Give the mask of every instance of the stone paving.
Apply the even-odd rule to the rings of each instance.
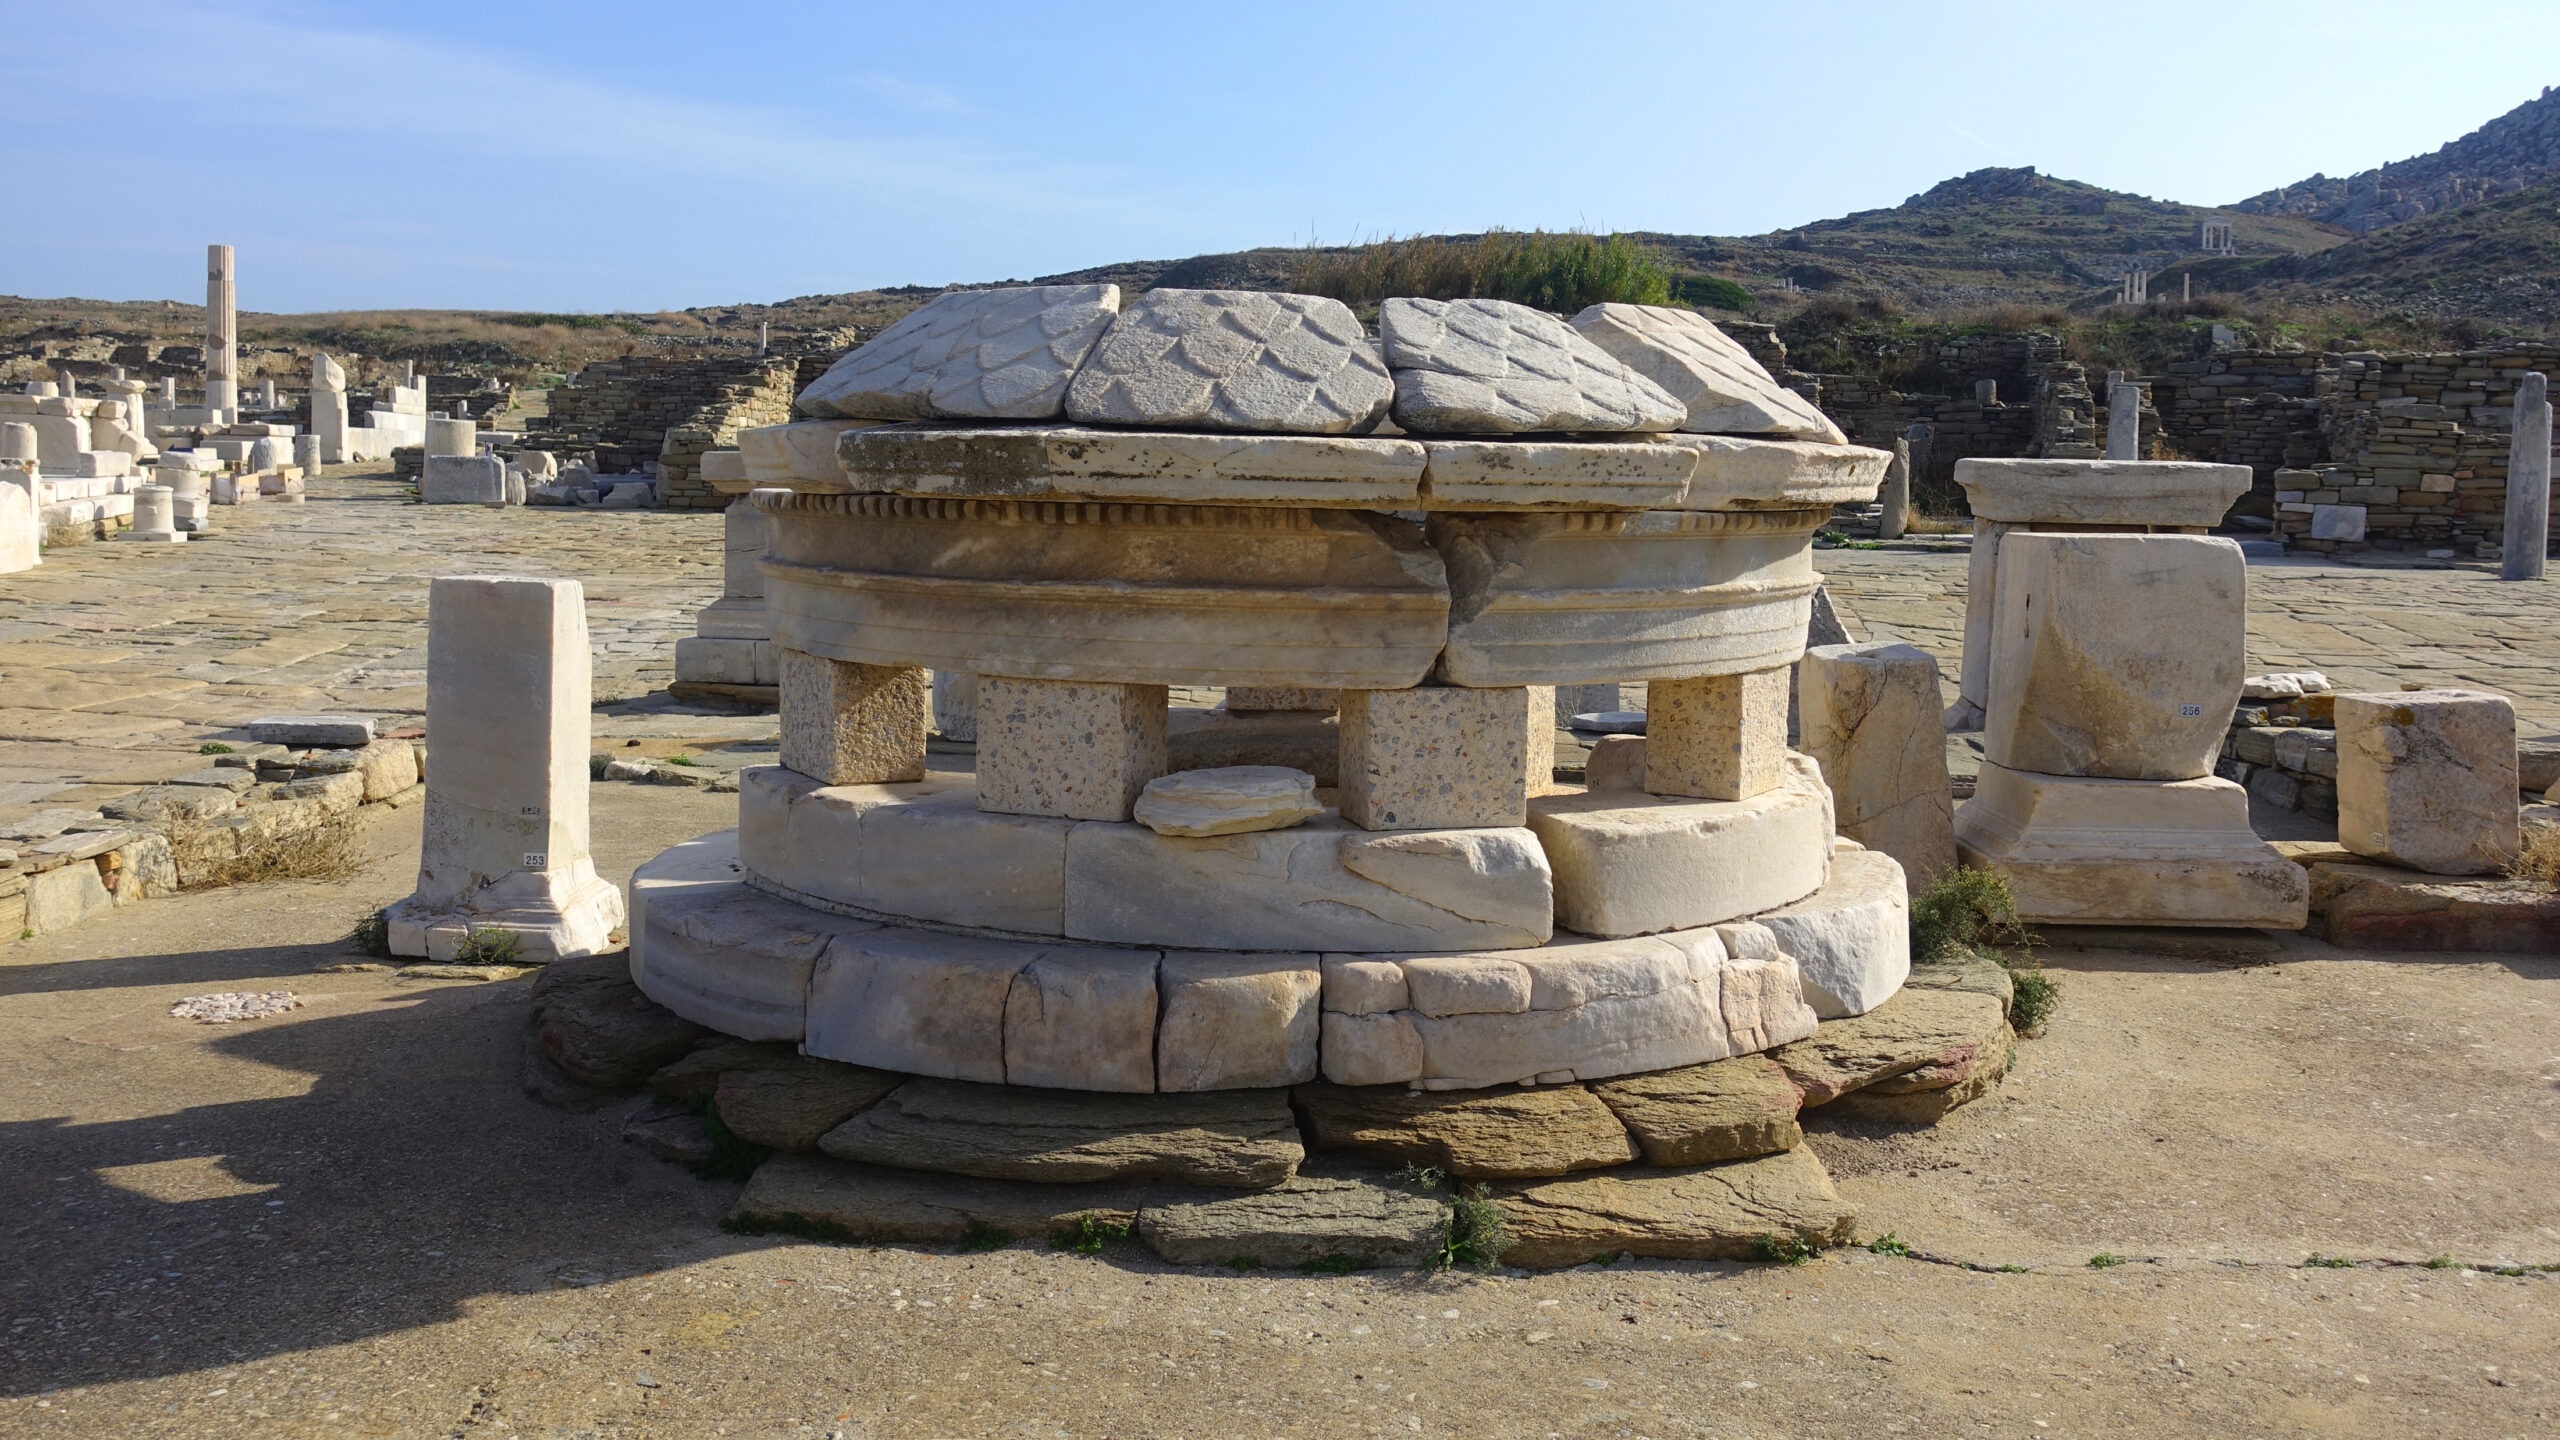
[[[89,803],[199,767],[198,748],[264,713],[342,709],[400,723],[423,714],[426,581],[437,575],[495,572],[575,577],[585,584],[595,652],[599,736],[769,737],[771,718],[706,715],[664,701],[673,645],[720,588],[720,528],[716,514],[412,506],[380,469],[341,466],[313,481],[308,504],[263,503],[218,511],[214,537],[182,546],[98,544],[54,550],[39,569],[0,579],[0,820],[49,804]],[[2254,670],[2321,669],[2342,689],[2395,689],[2408,682],[2492,689],[2514,697],[2525,731],[2560,730],[2560,584],[2499,582],[2488,567],[2398,570],[2282,561],[2252,564],[2250,663]],[[1961,647],[1965,557],[1943,547],[1822,551],[1817,557],[1842,617],[1859,639],[1905,639],[1939,656],[1951,688]],[[1211,696],[1184,692],[1176,703],[1209,703]]]

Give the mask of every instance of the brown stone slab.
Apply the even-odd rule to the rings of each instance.
[[[2461,878],[2429,875],[2387,864],[2320,862],[2311,865],[2313,928],[2342,949],[2560,954],[2560,895],[2537,882],[2489,877]]]
[[[1992,996],[1968,991],[1906,988],[1865,1015],[1821,1023],[1814,1036],[1768,1052],[1799,1089],[1807,1107],[1819,1106],[1875,1083],[1934,1065],[1954,1084],[1956,1075],[1971,1072],[1978,1051],[2005,1052],[2012,1038],[2001,1003]]]
[[[1638,1154],[1624,1126],[1592,1092],[1579,1084],[1458,1091],[1410,1091],[1402,1086],[1348,1086],[1312,1083],[1291,1091],[1315,1148],[1354,1151],[1387,1160],[1430,1166],[1464,1179],[1538,1177],[1630,1163]]]
[[[1773,1155],[1696,1168],[1623,1170],[1500,1189],[1497,1196],[1511,1243],[1501,1256],[1505,1263],[1532,1268],[1567,1266],[1621,1253],[1677,1259],[1743,1259],[1757,1256],[1767,1241],[1791,1241],[1822,1247],[1848,1243],[1855,1229],[1855,1209],[1842,1199],[1812,1149],[1802,1146]]]
[[[1793,1149],[1803,1138],[1796,1116],[1801,1102],[1796,1087],[1783,1069],[1763,1053],[1594,1083],[1591,1089],[1633,1136],[1648,1164],[1666,1167],[1700,1165]]]
[[[1103,1226],[1130,1227],[1153,1190],[1136,1183],[1050,1184],[907,1171],[811,1156],[776,1156],[758,1168],[728,1218],[730,1228],[799,1234],[813,1238],[935,1244],[1004,1238],[1045,1238],[1072,1228],[1084,1216]]]

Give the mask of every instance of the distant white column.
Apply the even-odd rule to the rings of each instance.
[[[2548,540],[2551,474],[2552,408],[2547,398],[2547,376],[2541,372],[2528,372],[2518,383],[2508,468],[2501,574],[2503,581],[2544,578]]]
[[[1878,536],[1886,540],[1902,538],[1908,530],[1911,490],[1911,446],[1909,440],[1898,438],[1892,444],[1892,455],[1879,496],[1881,508]]]
[[[279,408],[279,399],[275,380],[271,377],[266,377],[260,381],[260,408],[271,411]]]
[[[204,359],[207,408],[229,415],[237,415],[236,289],[233,246],[216,244],[208,246],[207,314]]]
[[[346,436],[349,420],[345,371],[326,354],[315,353],[312,365],[311,388],[311,432],[319,440],[319,458],[323,464],[347,463]]]
[[[2136,385],[2120,382],[2112,385],[2110,392],[2110,415],[2105,458],[2109,460],[2138,460],[2140,456],[2139,418],[2140,414],[2140,389]]]
[[[769,322],[760,322],[757,353],[760,357],[767,354],[769,346]]]

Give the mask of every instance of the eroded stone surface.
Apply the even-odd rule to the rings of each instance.
[[[1763,1157],[1679,1170],[1626,1170],[1500,1189],[1498,1197],[1513,1244],[1504,1254],[1505,1263],[1533,1268],[1562,1266],[1618,1254],[1687,1259],[1732,1259],[1753,1257],[1762,1241],[1794,1239],[1821,1248],[1850,1241],[1857,1217],[1808,1146]]]
[[[1318,1071],[1321,978],[1316,956],[1309,954],[1240,955],[1176,951],[1164,953],[1158,968],[1161,1016],[1156,1036],[1157,1088],[1165,1093],[1287,1086],[1314,1079]]]
[[[831,786],[921,780],[930,722],[928,681],[921,668],[874,666],[841,661],[785,647],[779,653],[779,706],[781,713],[781,758],[786,767]]]
[[[1394,416],[1399,427],[1412,432],[1493,433],[1540,431],[1662,431],[1678,427],[1687,410],[1657,386],[1586,340],[1559,319],[1510,302],[1481,299],[1446,301],[1393,297],[1380,306],[1380,330],[1395,385]]]
[[[1809,401],[1779,385],[1750,353],[1697,312],[1656,306],[1606,303],[1589,306],[1571,318],[1571,326],[1598,347],[1660,387],[1687,410],[1679,429],[1693,432],[1764,435],[1845,443],[1845,435]]]
[[[1914,887],[1924,889],[1954,866],[1953,807],[1942,732],[1939,670],[1934,657],[1914,646],[1892,642],[1809,647],[1797,673],[1801,751],[1818,764],[1833,795],[1839,833],[1896,859]]]
[[[1010,1085],[1101,1091],[1146,1093],[1155,1089],[1155,1049],[1159,1001],[1157,952],[1099,947],[1062,947],[1045,951],[1012,977],[1003,1015],[1005,1078]]]
[[[1154,1191],[1140,1183],[1046,1184],[919,1172],[845,1162],[822,1156],[783,1155],[760,1165],[730,1213],[730,1223],[749,1232],[765,1229],[873,1242],[947,1244],[991,1232],[1027,1239],[1042,1239],[1072,1228],[1082,1216],[1112,1227],[1131,1225]]]
[[[529,1025],[545,1057],[580,1082],[610,1090],[634,1086],[693,1047],[706,1034],[704,1028],[652,1002],[631,982],[622,956],[617,954],[556,961],[544,967],[531,988]]]
[[[1612,1111],[1581,1085],[1563,1085],[1481,1091],[1415,1092],[1400,1086],[1357,1087],[1311,1084],[1293,1091],[1293,1101],[1305,1119],[1309,1138],[1317,1149],[1349,1150],[1400,1163],[1428,1166],[1465,1179],[1526,1178],[1629,1163],[1636,1158],[1636,1147]]]
[[[1525,688],[1478,689],[1440,686],[1396,691],[1346,690],[1340,704],[1340,801],[1343,818],[1372,831],[1519,826],[1525,814],[1528,699]]]
[[[1014,287],[996,290],[952,292],[935,298],[848,354],[800,394],[797,407],[803,414],[891,420],[924,418],[1041,420],[1063,415],[1068,383],[1119,312],[1120,292],[1116,285]]]
[[[1119,1096],[916,1079],[823,1137],[819,1148],[835,1158],[993,1178],[1065,1183],[1121,1179],[1160,1179],[1261,1190],[1283,1183],[1305,1155],[1283,1090],[1233,1090],[1207,1094]]]
[[[1764,1054],[1750,1054],[1704,1064],[1596,1082],[1590,1088],[1624,1126],[1650,1165],[1671,1167],[1706,1164],[1792,1149],[1803,1140],[1797,1116],[1802,1100],[1785,1071]]]
[[[1993,997],[1968,991],[1908,988],[1864,1016],[1825,1022],[1811,1037],[1772,1051],[1770,1058],[1786,1072],[1809,1109],[1896,1077],[1929,1070],[1905,1090],[1950,1085],[1976,1069],[1982,1055],[2004,1055],[2013,1039],[2002,1005]]]
[[[1783,781],[1788,754],[1787,744],[1789,673],[1782,668],[1732,674],[1658,680],[1649,687],[1645,788],[1650,794],[1730,801],[1746,800],[1776,788]]]
[[[2299,929],[2307,916],[2308,884],[2300,868],[2256,835],[2249,825],[2247,795],[2236,783],[2215,777],[2156,782],[2034,775],[1985,762],[1979,769],[1975,796],[1957,810],[1955,830],[1961,861],[1994,871],[2009,885],[2022,919],[2032,924],[2234,925]]]
[[[1829,878],[1821,888],[1803,899],[1752,917],[1771,933],[1779,950],[1797,962],[1806,1001],[1823,1020],[1865,1013],[1895,994],[1910,971],[1909,903],[1904,870],[1890,855],[1864,849],[1834,852]]]
[[[1122,821],[1129,819],[1133,802],[1166,768],[1166,690],[1164,686],[1082,683],[982,675],[979,682],[977,787],[979,807],[990,811],[1083,820]]]
[[[786,1152],[814,1151],[819,1138],[905,1082],[908,1076],[805,1057],[791,1057],[796,1062],[737,1067],[720,1075],[714,1088],[714,1109],[725,1127],[743,1141]]]
[[[1158,289],[1148,291],[1121,311],[1067,388],[1065,413],[1082,423],[1321,434],[1364,434],[1386,413],[1394,386],[1351,309],[1332,298],[1273,292]]]
[[[1279,1188],[1244,1195],[1151,1199],[1139,1213],[1136,1233],[1158,1257],[1172,1264],[1227,1264],[1240,1258],[1268,1267],[1291,1267],[1342,1259],[1364,1266],[1401,1267],[1432,1265],[1447,1237],[1446,1209],[1436,1195],[1375,1168],[1328,1159],[1311,1162]]]

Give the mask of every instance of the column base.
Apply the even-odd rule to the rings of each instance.
[[[2299,930],[2308,922],[2308,873],[2254,833],[2248,823],[2246,791],[2227,780],[2140,781],[2046,776],[1983,763],[1974,797],[1955,812],[1955,840],[1961,862],[1998,874],[2011,889],[2021,921],[2030,925],[2244,926]]]
[[[604,953],[617,947],[610,936],[627,918],[623,892],[609,881],[590,875],[563,902],[483,910],[438,910],[421,905],[413,895],[385,911],[390,949],[395,956],[420,957],[439,963],[453,960],[474,931],[498,930],[512,933],[517,939],[519,958],[530,964]]]

